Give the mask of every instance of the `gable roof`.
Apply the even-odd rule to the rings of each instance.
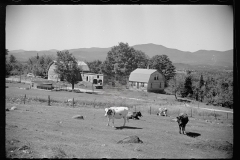
[[[129,81],[145,82],[148,82],[152,73],[157,72],[157,70],[155,69],[142,69],[138,68],[133,71],[131,73],[129,77]]]

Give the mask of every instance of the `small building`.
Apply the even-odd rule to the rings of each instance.
[[[58,61],[53,60],[55,61],[53,61],[49,64],[47,69],[48,73],[48,80],[57,81],[57,82],[60,81],[61,81],[61,80],[58,74],[54,71],[56,68],[56,62]],[[81,61],[77,61],[79,67],[81,67],[82,71],[83,72],[79,73],[79,80],[80,78],[80,74],[85,72],[89,72],[90,70],[88,66],[85,62]]]
[[[164,90],[165,78],[163,74],[155,69],[142,69],[138,68],[131,72],[131,73],[129,77],[129,89],[140,90],[146,91],[149,92],[160,92]]]
[[[96,88],[102,88],[103,86],[103,74],[88,73],[83,73],[82,75],[81,73],[82,79],[82,80],[86,82],[90,82],[93,83]]]
[[[31,82],[31,86],[32,88],[45,89],[49,90],[53,89],[53,84],[51,82],[47,81],[33,81]]]

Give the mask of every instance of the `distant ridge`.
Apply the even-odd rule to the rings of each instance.
[[[141,44],[132,46],[134,49],[143,51],[146,54],[151,58],[155,55],[163,55],[163,54],[167,55],[172,62],[176,64],[185,64],[197,66],[197,65],[204,66],[204,65],[209,66],[219,66],[227,68],[233,68],[233,50],[222,51],[208,50],[200,50],[195,52],[183,51],[177,49],[169,48],[166,47],[162,45],[152,44],[154,43],[150,43],[146,44]],[[111,47],[107,48],[92,47],[90,48],[84,48],[68,49],[70,53],[71,53],[79,60],[89,61],[98,60],[104,61],[106,58],[107,54],[111,49]],[[26,51],[21,49],[19,50],[15,50],[9,51],[9,55],[14,55],[17,59],[18,60],[23,62],[28,60],[29,58],[38,54],[39,56],[44,55],[49,55],[56,56],[56,54],[58,50],[55,49],[39,51]]]

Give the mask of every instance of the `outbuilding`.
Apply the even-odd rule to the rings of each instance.
[[[53,89],[53,84],[51,82],[47,81],[33,81],[31,82],[31,86],[32,88],[45,89],[49,90]]]
[[[82,80],[86,82],[90,82],[97,88],[103,88],[103,74],[88,73],[84,73],[83,75],[82,73]]]
[[[57,81],[57,82],[60,81],[61,81],[61,80],[58,74],[54,71],[56,68],[56,62],[58,61],[53,60],[55,61],[53,61],[49,64],[47,69],[48,73],[48,80]],[[91,71],[90,70],[88,66],[85,62],[81,61],[77,61],[78,65],[82,70],[82,73],[87,72]],[[81,72],[80,74],[79,72],[79,80],[80,78]]]
[[[150,92],[160,92],[164,90],[165,78],[163,74],[155,69],[144,69],[138,68],[131,72],[131,73],[129,77],[129,89],[140,90]]]

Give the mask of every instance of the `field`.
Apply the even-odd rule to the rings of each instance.
[[[16,107],[16,110],[6,111],[6,157],[11,158],[232,158],[233,154],[233,114],[225,112],[214,112],[200,108],[208,108],[229,111],[233,111],[229,109],[213,106],[207,106],[201,103],[187,103],[191,107],[186,107],[185,103],[176,101],[173,95],[168,95],[140,92],[129,91],[125,89],[104,89],[94,94],[82,93],[76,93],[64,91],[49,91],[33,89],[26,90],[27,84],[17,83],[6,83],[6,108]],[[104,115],[104,108],[111,106],[127,106],[131,111],[138,110],[142,111],[143,117],[138,120],[132,120],[123,127],[123,119],[119,120],[115,120],[116,129],[106,125],[108,120]],[[189,116],[190,120],[186,127],[187,135],[179,134],[178,125],[175,120],[178,112],[186,112]],[[137,135],[144,143],[134,143],[118,144],[117,142],[131,135]],[[156,115],[158,107],[168,107],[169,113],[167,117],[158,116]],[[85,119],[73,119],[74,115],[82,115]],[[74,105],[66,100],[74,98]],[[50,106],[48,106],[48,97],[50,97]],[[24,98],[26,94],[25,103],[24,105]]]

